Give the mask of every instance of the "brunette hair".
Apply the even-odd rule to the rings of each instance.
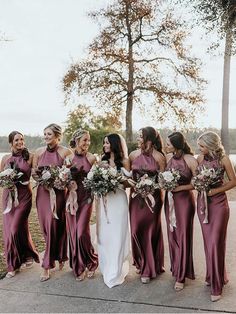
[[[193,155],[193,153],[183,134],[180,132],[176,131],[176,132],[171,133],[168,137],[170,141],[173,146],[177,151],[176,155],[179,156],[180,156],[183,154],[189,154]]]
[[[120,134],[112,133],[113,134],[109,134],[104,137],[103,142],[104,143],[106,136],[110,144],[110,149],[114,154],[114,161],[116,166],[118,170],[123,166],[123,162],[122,162],[124,157],[124,153],[122,149],[121,139],[119,135]],[[104,155],[102,156],[102,160],[107,161],[110,159],[110,152],[108,153],[104,151],[104,147],[103,149]]]
[[[23,138],[24,140],[24,136],[21,132],[17,131],[12,131],[8,136],[8,140],[9,144],[11,144],[12,146],[14,139],[15,135],[20,134]],[[27,161],[28,159],[29,161],[29,157],[30,155],[28,150],[25,146],[22,151],[22,155],[23,159]]]
[[[146,151],[148,149],[147,145],[148,141],[150,141],[152,146],[153,147],[162,154],[164,155],[163,151],[162,150],[163,145],[162,144],[162,140],[160,135],[158,131],[157,131],[152,127],[148,126],[148,127],[141,128],[140,131],[142,132],[144,147]]]

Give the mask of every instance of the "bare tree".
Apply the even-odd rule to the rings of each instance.
[[[71,65],[63,79],[63,87],[65,94],[65,101],[69,102],[71,95],[75,94],[79,96],[86,94],[93,96],[98,106],[112,111],[118,115],[125,114],[126,126],[126,137],[128,142],[132,142],[132,117],[134,106],[144,111],[144,108],[153,114],[158,121],[163,121],[171,117],[181,123],[193,122],[196,113],[201,109],[202,97],[202,85],[204,81],[200,76],[200,61],[191,55],[191,49],[185,44],[188,36],[185,25],[178,17],[174,18],[174,11],[170,7],[171,1],[147,0],[116,0],[105,8],[89,14],[100,26],[100,33],[89,46],[87,58]]]

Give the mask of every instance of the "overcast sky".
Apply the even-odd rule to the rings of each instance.
[[[41,134],[44,127],[52,121],[63,125],[66,119],[68,111],[72,109],[63,105],[63,94],[61,90],[61,80],[72,60],[76,60],[84,54],[86,46],[96,34],[97,28],[85,13],[93,8],[97,8],[110,1],[104,0],[0,0],[0,29],[10,41],[6,42],[0,42],[0,104],[1,108],[0,123],[0,135],[6,135],[14,129],[19,130],[26,134]],[[205,114],[199,120],[199,126],[211,126],[220,127],[222,83],[223,57],[211,59],[203,53],[202,42],[193,43],[196,52],[205,60],[203,76],[210,81],[206,93],[208,108]],[[234,58],[232,63],[231,78],[231,97],[230,127],[236,127],[236,120],[232,118],[236,113],[236,90],[233,86],[236,79],[236,63]],[[136,115],[134,127],[139,128],[151,121],[145,121],[141,122]]]

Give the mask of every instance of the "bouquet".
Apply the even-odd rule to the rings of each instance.
[[[174,169],[170,169],[159,173],[158,178],[159,187],[165,190],[170,191],[174,190],[178,185],[178,182],[180,178],[180,174],[178,170]]]
[[[116,169],[109,166],[107,162],[101,162],[101,163],[93,165],[91,169],[87,175],[87,178],[84,179],[83,184],[85,188],[90,190],[92,194],[97,195],[95,196],[101,197],[105,196],[110,192],[115,192],[117,188],[121,187],[122,176]]]
[[[178,182],[180,178],[180,174],[178,170],[173,168],[159,173],[158,180],[160,188],[161,188],[167,191],[167,195],[169,206],[169,223],[170,231],[173,232],[175,227],[176,228],[177,228],[176,219],[175,209],[173,195],[172,191],[178,186]]]
[[[116,192],[117,188],[121,188],[122,187],[121,182],[123,181],[123,177],[122,174],[117,171],[117,169],[110,167],[108,163],[106,162],[101,162],[101,163],[93,165],[91,169],[87,175],[87,178],[84,179],[83,184],[86,189],[90,190],[93,195],[98,202],[97,198],[101,198],[103,202],[105,214],[107,221],[108,224],[109,222],[107,212],[107,199],[106,197],[109,192]]]
[[[209,192],[210,188],[214,186],[220,182],[222,177],[223,171],[223,169],[221,168],[208,168],[203,165],[204,166],[198,167],[196,177],[195,175],[192,179],[192,184],[196,190],[200,192],[203,191]]]
[[[20,181],[20,178],[23,176],[23,172],[21,172],[14,162],[10,162],[9,166],[1,172],[0,173],[0,187],[5,188],[9,190],[8,194],[8,198],[7,205],[3,213],[4,214],[8,213],[12,210],[12,205],[17,206],[19,205],[18,196],[18,192],[16,186],[16,184],[20,182],[20,183],[25,184]]]
[[[139,178],[138,182],[135,184],[134,188],[134,192],[132,193],[132,197],[139,195],[145,200],[145,202],[152,213],[153,213],[153,209],[152,209],[155,205],[155,200],[153,196],[155,190],[159,188],[159,185],[155,182],[156,178],[156,176],[152,177],[149,177],[148,174],[144,174],[143,176]]]
[[[38,177],[35,177],[36,182],[36,186],[40,185],[44,187],[48,190],[50,199],[50,205],[54,218],[59,219],[57,215],[56,206],[56,194],[54,190],[54,188],[61,190],[65,190],[68,185],[70,181],[70,170],[65,166],[60,167],[55,165],[49,165],[51,166],[47,166],[39,167],[35,172],[37,176]]]

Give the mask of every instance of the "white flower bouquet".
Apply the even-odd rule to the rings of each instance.
[[[205,191],[207,192],[218,183],[220,182],[222,178],[222,174],[223,170],[222,168],[208,168],[204,165],[199,167],[198,166],[197,173],[192,179],[192,184],[197,191]]]
[[[180,174],[178,170],[174,169],[170,169],[159,173],[158,178],[159,187],[165,190],[170,191],[174,190],[178,185],[178,182],[180,178]]]
[[[10,163],[8,167],[1,172],[0,173],[0,187],[6,188],[11,190],[15,188],[16,183],[20,182],[20,178],[21,178],[23,174],[13,161],[12,163]]]
[[[92,194],[97,196],[100,197],[106,196],[109,192],[115,192],[117,188],[121,187],[122,176],[116,169],[111,167],[105,162],[101,162],[101,163],[93,165],[91,169],[87,175],[87,178],[84,179],[83,184],[86,189],[90,190]]]

